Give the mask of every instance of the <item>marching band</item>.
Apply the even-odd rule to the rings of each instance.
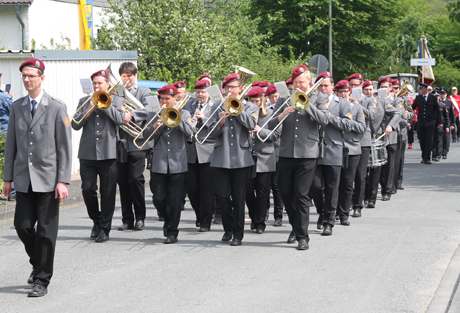
[[[185,82],[179,81],[158,89],[158,99],[148,90],[137,85],[137,68],[133,63],[125,62],[120,67],[118,81],[109,68],[91,74],[94,92],[92,96],[82,98],[71,121],[63,112],[61,129],[56,129],[56,152],[47,157],[51,160],[59,159],[52,167],[40,169],[47,175],[34,175],[32,164],[21,171],[15,160],[23,159],[35,152],[27,147],[19,149],[25,143],[16,143],[24,131],[13,126],[8,129],[5,163],[6,189],[14,179],[19,209],[31,207],[29,197],[35,197],[37,192],[50,192],[39,179],[47,176],[48,185],[58,182],[69,184],[70,163],[68,150],[61,158],[61,148],[69,149],[70,125],[75,130],[82,130],[78,156],[80,163],[81,188],[88,215],[93,224],[89,239],[99,242],[108,241],[115,207],[116,185],[120,190],[122,222],[118,230],[143,230],[146,213],[144,178],[145,162],[149,163],[153,203],[164,223],[165,245],[178,242],[180,217],[187,195],[195,213],[198,232],[210,231],[213,216],[220,207],[224,232],[220,240],[239,247],[243,241],[246,205],[249,212],[251,232],[264,234],[270,210],[270,191],[273,192],[274,226],[281,226],[284,205],[291,228],[287,243],[297,242],[297,250],[309,250],[310,207],[315,206],[318,213],[317,227],[323,236],[331,236],[337,219],[341,225],[350,226],[349,216],[360,218],[363,207],[374,208],[380,183],[383,202],[391,199],[391,195],[402,189],[403,170],[408,128],[416,111],[422,127],[418,127],[422,150],[422,163],[429,164],[432,158],[447,157],[450,140],[447,133],[456,129],[452,102],[447,96],[447,90],[441,90],[439,103],[424,84],[411,106],[408,102],[408,87],[396,79],[380,77],[376,91],[372,83],[357,72],[335,83],[330,72],[323,72],[314,78],[306,64],[296,66],[287,80],[276,84],[265,81],[248,82],[256,74],[242,67],[224,77],[221,86],[216,88],[208,74],[201,75],[195,83],[193,96],[187,93]],[[38,286],[30,296],[43,296],[51,277],[53,253],[36,256],[30,239],[31,217],[16,214],[14,224],[30,258],[33,270],[29,281]],[[42,103],[55,101],[42,93],[37,97],[29,96],[14,102],[12,120],[14,124],[16,114],[34,115],[33,103],[40,103],[35,117],[26,118],[32,126],[39,117]],[[33,58],[20,65],[25,84],[44,72],[43,62]],[[45,211],[56,210],[56,204],[43,201],[39,206],[50,206]],[[49,244],[54,252],[55,231],[53,227]],[[30,114],[21,108],[22,103],[33,105]],[[45,238],[39,232],[42,221],[39,215],[38,238]],[[48,132],[34,135],[31,130],[30,136],[44,136],[47,140]],[[218,91],[217,97],[209,92],[212,87]],[[67,194],[60,191],[60,200]],[[435,127],[440,131],[433,137]],[[282,96],[281,83],[286,91]],[[16,179],[24,174],[23,180]]]

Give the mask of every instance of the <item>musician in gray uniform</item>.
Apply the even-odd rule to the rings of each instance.
[[[356,123],[353,130],[346,130],[343,132],[344,138],[344,144],[348,153],[347,163],[343,164],[340,181],[339,194],[338,214],[341,225],[350,226],[349,213],[352,206],[352,200],[354,183],[358,166],[361,158],[361,146],[360,142],[365,132],[366,128],[365,120],[363,110],[360,104],[354,101],[350,101],[349,95],[350,93],[350,89],[346,90],[337,90],[336,93],[340,98],[348,104],[351,115],[351,120]]]
[[[386,138],[384,142],[396,142],[396,138],[392,135],[397,135],[392,131],[398,128],[400,118],[400,114],[391,104],[392,100],[388,97],[383,98],[379,97],[377,100],[377,107],[375,111],[374,119],[370,121],[371,134],[372,138],[377,138],[384,134]],[[365,205],[367,202],[367,208],[375,208],[375,204],[377,196],[379,183],[382,175],[382,166],[375,167],[370,167],[369,174],[366,184],[365,197]],[[388,89],[390,82],[390,78],[384,77],[379,82],[380,86],[386,86]],[[387,138],[390,136],[390,140]]]
[[[45,66],[42,61],[34,58],[29,58],[22,63],[19,68],[25,88],[29,94],[15,101],[11,108],[6,142],[3,178],[4,182],[3,193],[8,198],[12,189],[13,181],[16,192],[16,207],[14,219],[14,224],[17,234],[24,245],[33,269],[27,281],[33,285],[28,297],[40,297],[47,294],[47,287],[53,274],[53,268],[56,240],[58,228],[59,203],[69,196],[68,187],[71,175],[71,136],[70,121],[67,115],[65,104],[47,94],[42,88]]]
[[[381,177],[380,181],[381,187],[382,201],[387,201],[391,199],[391,196],[395,189],[394,184],[395,169],[398,146],[398,136],[400,125],[401,113],[396,109],[394,95],[392,87],[392,80],[390,79],[380,82],[379,88],[387,88],[389,95],[385,100],[385,107],[386,107],[397,112],[397,123],[393,124],[389,124],[391,120],[386,114],[382,122],[382,127],[388,131],[385,137],[387,154],[387,162],[382,167]]]
[[[209,139],[202,143],[197,143],[195,137],[189,137],[187,141],[187,148],[188,170],[186,177],[186,189],[191,205],[195,212],[196,218],[196,224],[200,232],[206,232],[210,230],[215,201],[214,200],[215,169],[210,166],[210,156],[214,149],[215,140]],[[198,129],[202,126],[207,114],[213,110],[217,104],[212,101],[206,89],[211,86],[211,79],[196,80],[195,87],[195,98],[191,99],[184,108],[190,113]]]
[[[280,139],[279,137],[274,143],[276,159],[276,171],[272,173],[271,182],[271,188],[273,196],[273,200],[274,210],[273,214],[274,216],[274,221],[273,226],[277,227],[282,226],[282,222],[284,206],[279,189],[278,182],[279,171],[278,169],[279,153]],[[274,112],[275,107],[280,95],[279,94],[274,84],[271,84],[267,89],[265,93],[266,97],[268,97],[268,103],[267,108]]]
[[[133,143],[133,136],[119,128],[118,156],[117,160],[118,174],[117,182],[119,186],[120,194],[122,217],[122,225],[117,229],[122,231],[127,230],[140,230],[144,229],[144,221],[146,214],[144,178],[145,162],[147,151],[153,147],[153,143],[150,142],[141,149],[137,148]],[[123,88],[124,93],[130,93],[130,95],[121,95],[125,100],[129,102],[129,96],[132,95],[148,110],[152,112],[159,112],[159,105],[151,93],[150,89],[143,87],[137,86],[137,67],[131,62],[125,62],[120,65],[119,73],[125,88]]]
[[[116,154],[117,126],[127,122],[131,119],[131,114],[121,112],[122,97],[111,96],[112,102],[111,106],[106,109],[98,109],[95,103],[88,97],[81,98],[72,122],[72,128],[76,130],[83,129],[80,141],[78,156],[80,160],[80,170],[82,194],[89,216],[93,222],[90,239],[100,242],[108,241],[115,205],[117,171]],[[95,72],[91,76],[94,92],[108,92],[109,86],[108,73],[104,70]],[[97,179],[98,175],[100,182],[100,191],[101,201],[99,207]],[[83,118],[84,112],[91,112]]]
[[[250,177],[250,170],[254,163],[251,152],[250,147],[249,131],[253,130],[256,125],[258,108],[252,103],[241,100],[243,107],[240,114],[232,117],[228,111],[221,111],[218,118],[210,125],[211,129],[218,123],[211,135],[216,141],[213,152],[210,158],[210,165],[217,169],[216,178],[216,188],[218,188],[218,195],[222,200],[224,206],[222,219],[224,230],[222,241],[227,242],[231,240],[231,246],[241,246],[244,232],[245,199],[247,183]],[[239,98],[241,93],[240,78],[239,73],[231,73],[224,78],[222,85],[225,94],[231,97]]]
[[[326,72],[319,74],[319,78],[323,77],[320,87],[319,93],[316,101],[318,108],[328,113],[329,119],[329,123],[320,127],[321,144],[322,150],[312,187],[310,193],[314,201],[318,214],[317,229],[323,229],[322,236],[330,236],[335,223],[335,218],[338,206],[339,187],[340,181],[341,169],[344,157],[344,146],[343,131],[360,125],[353,125],[351,118],[350,106],[344,98],[333,94],[334,89],[339,96],[348,91],[349,86],[347,81],[340,81],[333,87],[331,74]]]
[[[363,82],[362,89],[364,97],[359,100],[359,104],[360,104],[364,113],[366,126],[365,132],[360,142],[361,148],[361,157],[358,166],[355,178],[353,196],[352,200],[353,206],[353,212],[352,217],[360,217],[362,213],[362,209],[364,206],[365,188],[368,169],[370,149],[371,149],[371,123],[374,119],[377,105],[377,101],[374,95],[372,81],[367,80]]]
[[[248,207],[251,220],[251,230],[261,235],[265,230],[266,226],[265,222],[266,216],[270,206],[270,199],[271,179],[276,170],[277,157],[275,149],[275,145],[281,133],[281,127],[277,128],[274,132],[270,133],[268,129],[261,129],[261,127],[270,117],[273,113],[272,109],[266,107],[266,101],[264,94],[264,88],[257,86],[251,88],[247,95],[250,101],[259,107],[258,119],[257,124],[252,132],[252,137],[254,145],[255,167],[256,175],[251,180],[246,193],[246,203]],[[260,129],[260,136],[266,141],[262,142],[256,135]]]
[[[395,169],[393,189],[392,193],[396,193],[398,189],[399,191],[404,189],[402,185],[403,179],[403,172],[405,160],[405,151],[407,146],[408,136],[408,129],[411,120],[413,116],[413,111],[411,107],[407,102],[407,96],[395,96],[394,107],[399,111],[401,117],[398,130],[398,140],[396,153],[395,160]],[[393,85],[392,87],[395,95],[400,91],[400,81],[397,79],[392,80]]]
[[[151,162],[151,182],[150,186],[153,196],[154,205],[164,218],[163,233],[166,238],[164,244],[173,244],[177,242],[179,233],[178,226],[180,221],[181,211],[184,205],[185,191],[185,178],[188,167],[187,162],[186,142],[194,135],[194,127],[191,123],[191,116],[189,112],[185,110],[181,110],[179,115],[180,119],[177,126],[172,128],[164,125],[162,120],[158,119],[154,124],[154,129],[157,129],[153,137],[154,143],[154,151]],[[174,108],[178,109],[175,96],[177,91],[175,85],[167,85],[160,88],[158,92],[162,109],[170,108]],[[155,115],[151,112],[147,112],[146,118],[149,120]],[[134,114],[136,121],[140,121],[141,117]]]
[[[307,109],[297,109],[291,105],[285,105],[284,108],[279,108],[284,104],[286,99],[279,99],[276,110],[281,111],[269,125],[270,130],[281,122],[283,128],[281,133],[279,159],[279,184],[281,193],[288,215],[292,230],[288,238],[288,243],[293,243],[297,238],[298,244],[297,249],[306,251],[309,247],[308,225],[309,221],[309,207],[310,199],[308,194],[312,183],[320,151],[319,146],[319,135],[318,126],[328,124],[328,116],[311,104]],[[306,93],[310,88],[311,76],[306,65],[299,65],[292,70],[293,87]]]

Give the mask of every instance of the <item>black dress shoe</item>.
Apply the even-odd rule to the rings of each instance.
[[[448,156],[444,155],[443,154],[442,159],[447,159],[447,157]]]
[[[309,249],[309,245],[307,241],[305,240],[307,239],[300,239],[298,242],[298,246],[295,248],[298,250],[307,250]]]
[[[200,222],[198,221],[196,221],[195,224],[198,229],[200,226]]]
[[[389,194],[385,194],[383,195],[382,196],[382,201],[389,201],[391,199],[391,195]]]
[[[116,229],[119,231],[122,231],[133,230],[134,228],[133,224],[124,223]]]
[[[95,224],[95,226],[94,224],[91,231],[90,238],[91,240],[95,240],[98,235],[100,231],[100,227],[99,226]]]
[[[354,209],[354,210],[351,216],[356,218],[361,217],[361,208],[358,208]]]
[[[263,234],[265,229],[261,226],[259,227],[257,227],[256,232],[258,234]]]
[[[323,228],[322,222],[320,221],[318,221],[317,224],[317,230],[322,230]]]
[[[28,293],[28,297],[42,297],[46,295],[47,293],[47,287],[44,286],[40,284],[36,283],[35,283],[32,288],[32,290]]]
[[[29,284],[33,284],[35,280],[36,270],[32,270],[31,274],[30,274],[28,279],[27,282]]]
[[[240,246],[242,245],[242,241],[238,239],[234,238],[231,242],[230,245],[233,246]]]
[[[404,190],[404,187],[400,186],[397,186],[397,189],[400,190]]]
[[[200,227],[198,231],[201,232],[209,232],[210,230],[210,228],[208,227],[201,226],[203,227]]]
[[[344,226],[350,226],[350,222],[348,218],[349,217],[345,217],[345,218],[340,219],[340,224]]]
[[[139,219],[141,220],[137,220],[134,226],[134,230],[139,231],[143,230],[145,226],[144,221],[143,219]]]
[[[221,240],[224,242],[227,242],[231,240],[233,235],[231,232],[225,232],[223,235]]]
[[[328,224],[327,224],[325,225],[324,226],[323,231],[321,235],[324,236],[331,236],[332,234],[332,226]]]
[[[282,219],[280,218],[276,218],[273,224],[273,226],[277,227],[282,226]]]
[[[429,160],[427,160],[426,159],[425,164],[427,164],[431,165],[433,163]]]
[[[105,242],[109,240],[109,235],[103,230],[101,230],[95,240],[96,243],[101,243]]]
[[[288,237],[287,242],[289,244],[291,244],[295,242],[296,240],[296,236],[294,232],[292,231],[291,231]]]
[[[173,244],[178,242],[178,240],[176,236],[169,236],[164,240],[164,244]]]
[[[375,207],[375,202],[373,201],[369,201],[366,207],[370,209],[376,208]]]
[[[365,200],[364,203],[364,207],[367,207],[369,201],[367,200]]]

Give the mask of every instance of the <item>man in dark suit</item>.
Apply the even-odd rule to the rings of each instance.
[[[17,195],[17,199],[14,224],[19,237],[23,243],[33,268],[27,283],[34,284],[28,295],[30,297],[40,297],[47,294],[47,288],[53,273],[53,269],[55,246],[58,228],[58,219],[59,203],[69,195],[68,186],[71,174],[71,136],[70,121],[67,115],[65,104],[47,94],[42,88],[45,65],[41,60],[30,58],[21,64],[20,69],[24,85],[29,95],[14,101],[11,111],[5,153],[4,180],[4,196],[10,196],[13,180]]]
[[[417,111],[417,132],[422,152],[422,164],[431,164],[431,161],[434,135],[436,127],[440,124],[439,105],[436,97],[430,93],[428,93],[428,85],[424,83],[420,83],[419,93],[416,97],[412,105],[413,109]]]

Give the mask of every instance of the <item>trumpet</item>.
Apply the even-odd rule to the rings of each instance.
[[[164,125],[170,128],[174,128],[180,125],[182,119],[182,115],[181,111],[192,95],[188,94],[174,107],[170,108],[164,108],[157,113],[141,128],[139,130],[137,134],[133,139],[133,143],[138,149],[142,149],[152,138],[159,130],[162,125]],[[154,128],[154,124],[158,122],[161,121],[161,123]]]
[[[238,97],[227,95],[222,104],[217,106],[212,112],[200,128],[195,135],[195,139],[197,143],[202,144],[205,142],[223,119],[223,117],[218,120],[202,139],[200,139],[200,135],[205,129],[210,121],[214,119],[216,114],[220,111],[225,111],[231,116],[239,116],[244,109],[244,106],[242,100],[251,87],[251,84],[246,84],[247,80],[257,74],[243,67],[239,66],[235,66],[236,70],[240,75],[240,81],[244,84],[244,89],[240,96]]]
[[[288,115],[284,116],[268,134],[264,137],[262,137],[261,132],[264,129],[268,128],[268,124],[275,118],[277,118],[278,114],[288,106],[294,107],[296,111],[304,111],[308,109],[311,103],[310,102],[312,94],[318,89],[322,82],[324,78],[320,78],[306,93],[298,89],[288,98],[273,112],[271,117],[264,123],[256,134],[258,139],[262,142],[267,141],[270,136],[280,127]]]

